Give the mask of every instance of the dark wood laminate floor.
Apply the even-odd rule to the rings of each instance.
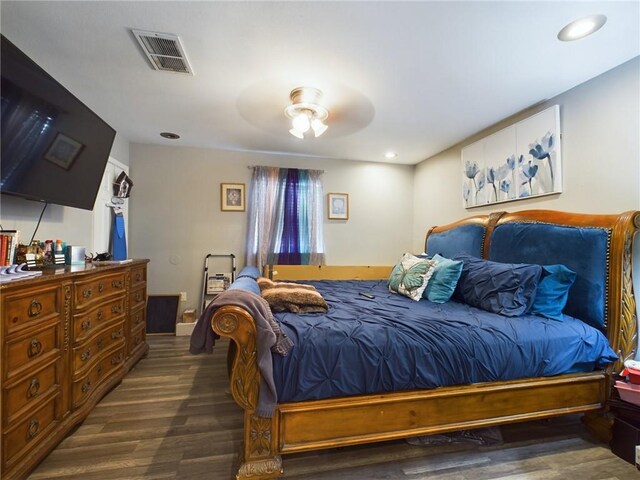
[[[124,380],[121,384],[104,398],[81,426],[55,449],[30,476],[30,480],[57,479],[107,480],[112,479],[196,479],[225,480],[234,478],[237,451],[241,439],[242,415],[228,393],[226,373],[226,341],[219,342],[213,355],[192,356],[187,351],[189,337],[149,337],[150,352]],[[558,419],[502,427],[504,445],[494,447],[481,447],[465,444],[431,447],[415,446],[399,441],[285,456],[283,460],[286,479],[335,480],[345,479],[462,480],[500,479],[505,480],[623,480],[640,478],[639,472],[632,466],[612,454],[606,445],[596,443],[585,431],[577,415]]]

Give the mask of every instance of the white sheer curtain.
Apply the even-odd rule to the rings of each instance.
[[[247,264],[256,266],[261,269],[266,263],[277,263],[284,227],[283,221],[285,214],[296,215],[298,220],[300,264],[314,264],[319,265],[324,263],[323,218],[323,201],[322,172],[315,170],[298,170],[298,184],[295,186],[298,200],[296,205],[287,204],[284,199],[288,169],[258,166],[254,168],[249,192],[248,213]],[[295,211],[285,212],[285,208],[294,208]]]
[[[323,207],[324,203],[323,198],[322,171],[314,170],[308,170],[309,177],[308,196],[310,208],[308,209],[309,217],[309,264],[314,265],[323,265],[325,262],[324,243],[323,228],[323,217],[324,219]]]
[[[258,166],[253,169],[252,179],[249,190],[248,215],[249,219],[247,245],[247,265],[254,265],[261,269],[267,263],[269,246],[272,238],[272,233],[276,216],[276,203],[278,195],[279,177],[279,168]]]

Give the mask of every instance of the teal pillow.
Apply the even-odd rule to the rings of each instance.
[[[388,286],[390,291],[406,296],[416,301],[420,300],[432,274],[436,262],[425,258],[419,258],[406,252],[401,259],[394,267],[388,280]]]
[[[542,276],[537,288],[535,297],[529,313],[551,319],[562,321],[563,317],[562,312],[567,302],[569,290],[575,281],[577,274],[563,265],[547,265],[542,267],[543,269]]]
[[[449,259],[436,254],[431,259],[437,262],[432,275],[423,293],[423,297],[434,303],[445,303],[449,301],[456,287],[462,271],[463,266],[463,262]]]

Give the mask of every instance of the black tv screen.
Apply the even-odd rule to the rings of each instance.
[[[3,36],[1,36],[1,125],[0,192],[34,200],[84,209],[92,210],[115,136],[115,131],[91,110]]]

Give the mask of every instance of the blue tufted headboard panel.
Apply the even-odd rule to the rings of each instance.
[[[489,260],[508,263],[531,263],[543,265],[562,264],[577,273],[577,278],[569,293],[568,301],[563,312],[600,329],[606,327],[607,309],[607,283],[609,264],[609,254],[611,230],[607,228],[568,226],[540,223],[511,222],[497,225],[491,233],[489,249]]]
[[[450,258],[460,253],[465,253],[477,257],[482,257],[482,252],[486,230],[486,226],[475,224],[466,224],[444,231],[435,233],[431,233],[427,236],[425,244],[425,252],[429,255],[438,254],[445,257]]]

